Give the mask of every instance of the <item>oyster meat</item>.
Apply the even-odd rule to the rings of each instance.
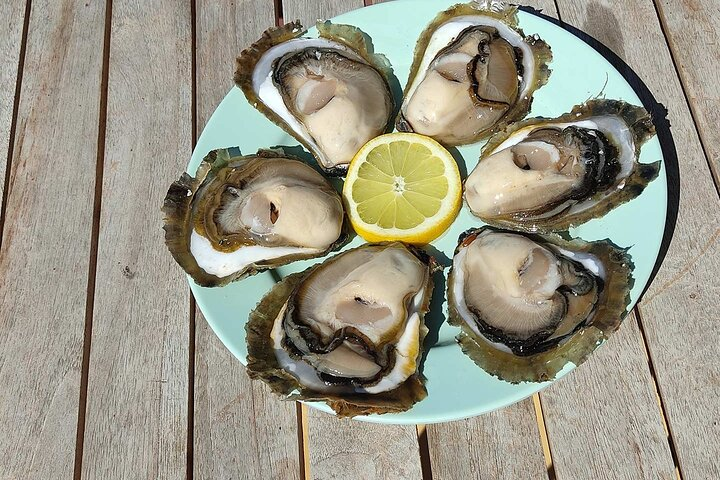
[[[555,119],[530,119],[510,126],[490,139],[483,151],[479,163],[465,181],[464,197],[472,213],[489,224],[532,232],[561,231],[603,215],[611,209],[640,195],[649,182],[657,177],[661,163],[643,164],[638,162],[641,146],[654,135],[654,127],[650,116],[643,108],[614,100],[593,100],[576,107],[569,113]]]
[[[422,343],[427,331],[424,322],[432,291],[431,274],[435,267],[434,260],[415,248],[396,242],[380,244],[368,244],[339,254],[301,273],[287,277],[269,292],[251,315],[246,327],[248,350],[248,373],[253,378],[261,378],[276,393],[294,399],[325,401],[341,416],[404,411],[427,395],[418,369],[422,354]]]
[[[172,255],[197,284],[204,286],[220,286],[266,269],[275,267],[297,260],[321,256],[341,244],[347,236],[344,230],[344,212],[339,195],[321,175],[306,164],[277,151],[261,150],[256,155],[242,156],[236,148],[212,150],[202,162],[194,177],[186,174],[172,184],[165,199],[163,210],[165,214],[165,241]]]
[[[550,47],[536,36],[525,36],[518,26],[517,7],[490,0],[456,5],[438,15],[425,30],[418,41],[400,112],[395,125],[399,131],[414,132],[432,137],[444,145],[461,145],[473,143],[508,124],[524,117],[530,109],[533,92],[547,82],[550,72],[546,65],[552,58]]]
[[[236,82],[252,105],[294,137],[313,153],[319,164],[328,174],[344,175],[352,158],[367,141],[385,132],[392,118],[394,106],[388,79],[390,67],[384,56],[374,54],[363,33],[356,27],[325,22],[317,25],[320,37],[316,38],[302,37],[305,31],[297,21],[267,30],[259,40],[241,53],[237,60]]]
[[[484,227],[464,233],[456,250],[448,283],[448,301],[451,324],[462,327],[457,338],[464,352],[489,373],[512,383],[553,380],[567,362],[581,364],[609,334],[616,330],[627,313],[632,265],[627,253],[607,241],[590,243],[579,240],[565,241],[555,237],[545,237]]]

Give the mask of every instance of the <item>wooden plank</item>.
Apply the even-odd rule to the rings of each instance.
[[[641,2],[622,3],[606,0],[593,3],[558,0],[562,19],[580,28],[611,47],[645,82],[657,99],[666,105],[678,156],[680,197],[675,228],[667,255],[653,283],[640,303],[641,320],[681,472],[685,478],[720,478],[720,444],[705,439],[717,437],[720,413],[717,408],[718,378],[716,359],[720,354],[720,345],[708,334],[717,324],[718,273],[720,269],[719,241],[720,231],[720,211],[717,193],[678,78],[673,74],[674,68],[653,3],[649,0]],[[677,190],[669,196],[677,198]],[[667,169],[672,174],[672,162]]]
[[[583,365],[569,376],[550,387],[540,394],[555,472],[558,478],[586,479],[607,478],[630,480],[643,479],[675,479],[675,468],[663,425],[653,380],[649,372],[643,341],[634,316],[626,318],[621,329]]]
[[[24,67],[7,198],[7,211],[0,261],[0,411],[0,479],[69,478],[73,476],[89,263],[91,252],[91,239],[103,49],[104,2],[94,2],[86,6],[75,1],[32,1]],[[17,41],[3,36],[0,41],[11,62],[17,64]],[[2,17],[3,30],[8,32],[6,22],[23,21],[20,17]],[[0,9],[10,15],[16,9],[6,2]]]
[[[304,434],[307,438],[306,447],[308,451],[306,478],[320,479],[343,478],[421,478],[421,469],[419,451],[416,429],[411,426],[385,426],[338,419],[310,408],[305,419],[306,427]],[[298,18],[306,25],[313,25],[317,18],[330,18],[350,10],[364,6],[362,0],[283,0],[285,22]]]
[[[547,476],[545,462],[540,442],[540,437],[532,400],[527,399],[517,404],[479,417],[466,420],[427,426],[428,443],[433,479],[439,480],[488,479],[486,480],[527,478],[540,479]]]
[[[188,391],[189,298],[186,281],[167,252],[161,234],[162,216],[160,209],[168,186],[186,165],[192,144],[191,11],[190,2],[166,0],[151,2],[112,1],[112,16],[106,134],[95,302],[88,381],[86,422],[82,476],[86,478],[183,478],[186,474]]]
[[[299,19],[304,26],[309,27],[313,27],[318,19],[329,19],[335,16],[364,6],[363,0],[282,0],[283,8],[283,18],[286,23],[294,20]]]
[[[720,53],[717,48],[720,41],[720,23],[718,19],[720,12],[720,4],[714,0],[697,0],[682,2],[667,0],[657,0],[655,3],[668,41],[675,64],[679,72],[685,92],[708,158],[715,177],[716,184],[720,187],[720,133],[712,126],[720,123],[720,93],[712,66],[720,65]]]
[[[224,347],[203,318],[198,318],[197,325],[195,393],[195,427],[194,470],[196,479],[235,478],[279,479],[284,480],[299,479],[301,470],[298,445],[298,429],[294,403],[282,401],[271,393],[267,387],[259,382],[251,382],[239,361]]]
[[[300,479],[297,421],[295,403],[281,401],[259,382],[251,382],[240,362],[224,347],[198,310],[196,324],[194,426],[194,471],[196,479],[235,478],[255,478]],[[233,85],[232,77],[233,60],[242,49],[260,37],[263,30],[275,24],[275,15],[272,3],[252,0],[229,1],[199,0],[196,7],[197,28],[196,47],[197,122],[200,127],[206,124],[215,107]]]
[[[6,163],[10,154],[11,128],[16,98],[16,82],[18,78],[18,69],[20,58],[26,4],[25,0],[4,1],[0,6],[0,53],[0,208],[2,204],[6,171]]]
[[[308,429],[309,471],[305,477],[317,480],[342,479],[421,479],[422,475],[416,428],[409,426],[385,425],[373,424],[345,419],[340,419],[309,407],[307,411],[308,419]]]

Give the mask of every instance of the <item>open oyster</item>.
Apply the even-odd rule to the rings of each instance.
[[[434,260],[415,248],[396,242],[366,245],[339,254],[301,273],[287,277],[266,295],[252,314],[246,326],[248,350],[248,373],[253,378],[261,378],[276,393],[294,399],[325,401],[341,416],[404,411],[427,395],[418,369],[422,354],[422,343],[427,331],[424,322],[432,291],[431,273],[435,267]]]
[[[524,117],[530,109],[533,92],[546,83],[550,73],[547,64],[552,58],[550,47],[536,36],[526,37],[518,27],[517,8],[500,2],[487,0],[456,5],[438,15],[424,31],[418,41],[400,112],[396,124],[398,131],[414,132],[432,137],[445,145],[460,145],[472,143],[507,125]]]
[[[339,195],[320,174],[304,163],[276,151],[262,150],[255,155],[241,157],[239,150],[234,148],[210,151],[198,168],[195,177],[185,174],[170,187],[163,206],[165,217],[165,241],[173,257],[200,286],[220,286],[266,269],[275,267],[297,260],[321,256],[342,243],[347,235],[343,232],[344,212]]]
[[[643,164],[638,162],[641,147],[655,132],[651,117],[643,108],[615,100],[592,100],[555,119],[535,118],[511,125],[504,131],[492,137],[484,148],[478,164],[465,181],[465,199],[472,213],[487,223],[532,232],[560,231],[603,215],[612,209],[640,195],[649,182],[657,177],[661,163]]]
[[[568,361],[578,366],[618,327],[627,313],[632,265],[626,252],[607,242],[564,241],[557,237],[544,237],[484,227],[464,233],[456,250],[448,283],[449,323],[463,328],[457,338],[464,352],[489,373],[509,383],[551,381]]]
[[[382,55],[375,55],[362,31],[352,26],[318,22],[319,38],[301,37],[306,32],[298,22],[291,22],[283,26],[267,30],[262,37],[238,57],[235,81],[252,105],[308,148],[314,155],[323,170],[332,175],[344,175],[352,158],[367,141],[385,132],[392,119],[394,105],[388,81],[389,63]]]

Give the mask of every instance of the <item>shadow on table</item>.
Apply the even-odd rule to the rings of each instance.
[[[654,279],[667,253],[676,225],[678,213],[680,186],[680,177],[677,153],[674,140],[671,133],[671,126],[667,116],[667,110],[665,106],[657,101],[647,86],[633,70],[617,55],[609,48],[593,37],[573,26],[546,15],[532,7],[520,6],[521,10],[539,17],[560,27],[576,36],[597,51],[617,69],[631,86],[642,102],[644,107],[652,116],[664,159],[663,163],[667,177],[668,203],[666,217],[665,228],[659,254],[647,284],[640,297],[641,299]]]

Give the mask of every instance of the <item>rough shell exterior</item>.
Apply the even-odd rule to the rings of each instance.
[[[305,387],[292,375],[280,366],[275,355],[273,343],[270,335],[274,322],[282,308],[305,278],[322,264],[311,267],[303,272],[290,275],[275,285],[263,298],[251,314],[245,327],[248,351],[247,366],[248,375],[253,379],[259,379],[268,384],[272,391],[287,400],[324,401],[341,417],[401,412],[409,409],[427,396],[422,374],[418,371],[393,390],[379,394],[364,394],[338,395],[318,392]],[[424,315],[428,310],[433,288],[432,275],[429,275],[422,308],[418,360],[424,356],[423,341],[428,331],[424,324]],[[431,273],[438,268],[433,258],[423,255],[421,251],[409,247],[428,263]]]
[[[506,24],[524,37],[527,43],[531,48],[535,57],[535,70],[532,74],[534,79],[528,95],[524,98],[519,98],[515,104],[493,128],[481,132],[474,141],[478,141],[489,136],[510,124],[523,118],[531,109],[533,93],[548,82],[551,72],[548,65],[552,60],[552,53],[549,45],[536,35],[526,36],[518,25],[517,6],[509,5],[504,2],[488,1],[478,2],[474,1],[466,4],[457,4],[438,14],[425,29],[417,41],[413,61],[403,95],[404,100],[418,73],[426,50],[433,34],[441,25],[458,16],[473,15],[480,15],[496,19]],[[399,131],[412,131],[400,111],[395,123]]]
[[[176,261],[193,279],[199,285],[205,287],[217,287],[252,276],[262,271],[299,260],[310,258],[306,255],[290,255],[266,261],[255,262],[242,271],[226,277],[218,277],[204,271],[198,264],[190,250],[190,235],[193,229],[192,206],[198,190],[212,172],[226,167],[230,161],[234,161],[244,158],[285,158],[303,163],[301,160],[276,150],[260,150],[253,156],[233,156],[229,149],[212,150],[202,161],[194,177],[185,173],[171,185],[165,198],[162,210],[165,215],[164,221],[165,243]],[[338,240],[327,250],[314,256],[319,257],[342,246],[348,239],[349,224],[346,217],[343,222],[343,232]],[[328,183],[327,188],[333,188]]]
[[[549,233],[566,231],[570,228],[602,216],[611,210],[639,196],[648,184],[658,176],[661,162],[646,164],[635,162],[632,172],[625,178],[623,187],[619,189],[613,186],[611,195],[604,195],[601,191],[592,198],[598,202],[588,209],[570,214],[562,214],[542,219],[536,218],[527,218],[520,215],[507,216],[506,218],[483,218],[482,220],[490,225],[533,233]],[[572,111],[554,119],[541,117],[529,119],[511,124],[488,140],[487,144],[483,147],[480,162],[516,132],[532,125],[539,126],[550,123],[562,123],[579,121],[592,116],[609,115],[619,115],[628,125],[632,133],[635,147],[635,159],[639,158],[642,145],[655,135],[655,128],[651,117],[645,109],[617,100],[595,99],[574,107]]]
[[[253,87],[253,73],[256,65],[265,52],[275,46],[290,40],[302,37],[307,31],[299,21],[293,21],[279,27],[271,27],[263,33],[261,38],[246,49],[237,57],[234,78],[235,84],[242,90],[250,104],[270,120],[296,139],[317,158],[319,154],[302,138],[277,114],[264,103],[258,96]],[[354,51],[381,74],[390,92],[389,79],[392,74],[392,69],[388,60],[384,55],[374,53],[368,36],[357,27],[349,25],[336,24],[326,21],[317,23],[316,27],[320,37],[340,43]],[[331,176],[344,176],[347,170],[347,165],[341,165],[331,169],[325,169],[325,173]],[[392,119],[389,118],[387,131],[392,124]]]
[[[542,382],[554,380],[567,363],[571,362],[576,366],[582,364],[611,334],[617,330],[627,314],[630,301],[629,293],[634,281],[631,274],[633,265],[626,249],[619,248],[609,241],[586,242],[579,239],[567,241],[557,236],[525,235],[538,243],[554,245],[569,251],[589,253],[597,257],[605,266],[607,274],[600,296],[597,302],[598,308],[589,323],[582,327],[566,341],[558,346],[530,356],[518,356],[495,348],[486,340],[477,336],[462,318],[455,307],[456,299],[452,287],[454,277],[452,268],[448,277],[448,302],[449,316],[448,323],[461,328],[461,332],[456,338],[464,353],[488,373],[510,383],[531,382]],[[475,235],[490,227],[470,230],[462,235],[455,253],[474,239]]]

